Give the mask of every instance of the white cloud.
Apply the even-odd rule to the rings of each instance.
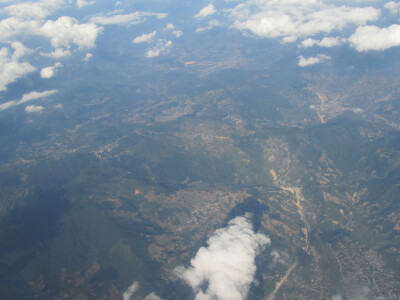
[[[51,66],[43,68],[42,68],[40,72],[41,78],[47,79],[52,78],[55,74],[58,68],[62,67],[62,64],[58,62],[53,65],[55,66]]]
[[[41,77],[42,78],[43,78],[47,79],[53,77],[55,73],[55,69],[52,65],[51,67],[42,68],[40,73]]]
[[[22,43],[18,42],[15,42],[11,45],[14,50],[12,57],[13,60],[17,60],[24,56],[33,52],[34,51],[24,46]]]
[[[213,4],[208,4],[207,6],[203,8],[195,15],[194,14],[194,18],[203,18],[212,15],[216,12],[215,8]]]
[[[18,37],[23,35],[38,34],[38,29],[40,26],[40,21],[34,20],[23,20],[13,17],[11,17],[0,21],[0,42],[5,43],[12,42],[15,37]]]
[[[319,54],[315,57],[312,57],[306,58],[302,56],[299,56],[298,59],[298,66],[303,67],[304,67],[320,63],[326,60],[330,60],[331,58],[328,56],[323,54]]]
[[[79,24],[78,20],[67,16],[63,16],[54,21],[50,19],[44,23],[42,21],[34,20],[21,20],[13,17],[0,21],[0,42],[6,43],[21,36],[27,36],[31,35],[42,36],[50,39],[51,45],[55,48],[60,48],[64,47],[68,49],[73,43],[80,48],[90,48],[94,47],[98,35],[102,32],[102,28],[93,23],[87,23]]]
[[[172,24],[171,23],[167,24],[165,28],[164,27],[163,31],[170,30],[174,30],[175,28],[176,27]]]
[[[140,12],[133,12],[135,13],[127,14],[120,14],[109,16],[100,15],[90,18],[91,22],[103,25],[131,25],[143,23],[145,20],[146,22],[146,17],[155,17],[159,19],[162,19],[168,16],[167,15],[166,13],[162,13]]]
[[[41,106],[30,105],[25,107],[25,111],[28,113],[34,113],[41,112],[44,108],[45,107]]]
[[[272,250],[271,255],[273,259],[273,263],[275,264],[279,264],[288,265],[287,260],[289,257],[287,253],[283,252],[284,253],[280,253],[277,251],[273,251]]]
[[[318,41],[314,39],[310,38],[303,40],[300,45],[300,47],[305,48],[311,47],[319,43],[318,42]]]
[[[76,4],[78,8],[82,8],[86,6],[92,5],[96,3],[95,1],[79,0],[77,0],[76,3]]]
[[[179,30],[175,30],[175,26],[173,24],[169,23],[163,30],[164,31],[168,31],[168,30],[172,31],[172,34],[175,35],[176,38],[180,38],[178,37],[182,36],[183,32]]]
[[[53,90],[49,90],[42,92],[33,91],[27,94],[24,94],[20,100],[19,99],[18,104],[21,104],[30,101],[35,100],[46,97],[50,96],[58,92],[58,90],[54,89]]]
[[[36,70],[36,68],[27,62],[20,62],[19,60],[25,55],[31,52],[31,50],[25,47],[19,42],[15,42],[11,45],[14,50],[13,54],[10,55],[8,49],[4,47],[0,49],[0,91],[4,91],[7,89],[7,85],[14,82],[32,72]]]
[[[90,48],[94,47],[98,35],[102,32],[102,28],[92,23],[79,24],[78,20],[67,16],[63,16],[54,21],[48,20],[41,28],[41,33],[45,36],[49,38],[51,43],[54,48],[64,47],[69,48],[71,44],[75,44],[80,48]]]
[[[174,34],[176,38],[178,38],[183,35],[183,32],[179,30],[175,30],[171,33]]]
[[[398,14],[400,10],[400,2],[390,1],[386,3],[385,4],[383,7],[388,10],[393,14]]]
[[[4,8],[4,12],[5,12],[9,15],[22,19],[43,19],[50,15],[55,11],[61,7],[63,3],[63,0],[42,0],[37,2],[33,2],[29,1],[21,3],[11,5]]]
[[[337,46],[341,44],[347,40],[342,38],[337,37],[333,38],[334,37],[324,37],[322,40],[317,43],[317,45],[321,47],[325,47],[328,48]]]
[[[107,16],[116,15],[117,15],[125,11],[125,10],[121,8],[122,9],[115,9],[111,11],[107,12],[106,13]],[[104,15],[100,13],[95,16],[100,16]]]
[[[22,104],[31,101],[47,97],[52,95],[59,91],[54,89],[42,92],[33,91],[29,93],[22,96],[20,100],[14,100],[10,101],[0,104],[0,110],[5,110],[13,106],[21,105]]]
[[[152,57],[156,57],[162,54],[167,54],[172,46],[173,45],[172,41],[168,40],[168,41],[161,39],[159,39],[157,45],[153,48],[147,51],[145,55],[145,57],[152,58]]]
[[[130,300],[132,296],[139,288],[139,283],[136,281],[134,281],[131,286],[129,286],[127,290],[123,293],[123,300]],[[144,299],[145,300],[163,300],[153,292],[153,293],[148,294]]]
[[[82,60],[82,61],[87,63],[87,62],[91,60],[93,56],[91,53],[87,53],[83,59]]]
[[[394,24],[386,28],[380,28],[376,26],[363,26],[359,27],[353,35],[349,39],[350,46],[354,48],[359,52],[364,52],[372,50],[378,51],[382,51],[395,46],[400,46],[400,25]]]
[[[297,38],[310,36],[321,33],[329,33],[337,30],[341,30],[350,25],[363,25],[367,22],[377,20],[380,15],[380,10],[372,7],[335,6],[331,4],[327,4],[314,0],[303,1],[295,0],[248,0],[243,4],[239,4],[230,11],[230,16],[233,21],[233,27],[247,33],[264,38],[281,38],[286,42],[294,42]]]
[[[251,284],[254,280],[256,270],[255,257],[264,249],[265,245],[270,244],[270,239],[262,234],[255,234],[248,217],[237,217],[229,222],[228,227],[216,230],[212,237],[207,241],[209,247],[203,247],[199,249],[196,255],[191,261],[191,268],[177,267],[174,272],[189,284],[193,289],[196,294],[196,299],[203,299],[238,300],[246,298]],[[208,283],[206,291],[203,291],[202,286]]]
[[[136,291],[139,287],[139,283],[135,281],[135,283],[134,281],[130,287],[129,285],[129,287],[123,294],[123,300],[130,300],[131,297]]]
[[[62,48],[58,48],[53,51],[49,53],[41,53],[39,54],[46,57],[55,58],[53,59],[58,59],[62,57],[70,56],[71,54],[71,52]]]
[[[162,300],[162,298],[157,295],[153,292],[154,293],[151,293],[144,298],[144,300]]]
[[[328,48],[337,46],[343,44],[346,40],[347,39],[336,37],[324,37],[321,41],[310,38],[306,39],[301,42],[300,47],[304,48],[311,47],[315,45],[319,46],[320,47],[324,47]]]
[[[359,114],[364,112],[364,110],[360,108],[354,108],[352,109],[353,113]]]
[[[148,42],[152,41],[156,34],[156,31],[154,31],[148,34],[143,34],[137,37],[133,40],[133,43],[141,43]]]
[[[223,23],[222,23],[217,20],[210,20],[207,25],[208,26],[202,27],[198,27],[196,30],[196,32],[200,32],[204,31],[209,30],[215,27],[223,26]]]

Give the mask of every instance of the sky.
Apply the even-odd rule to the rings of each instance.
[[[26,90],[21,92],[20,99],[11,99],[7,97],[6,92],[9,86],[23,80],[28,76],[35,76],[45,81],[57,76],[63,66],[63,61],[69,57],[90,65],[100,37],[116,27],[131,30],[131,47],[137,47],[143,57],[149,59],[168,55],[179,47],[178,41],[186,36],[209,35],[212,39],[212,31],[216,28],[229,31],[237,31],[244,37],[252,39],[273,39],[284,45],[295,44],[300,50],[301,55],[297,55],[297,66],[303,68],[318,64],[327,64],[332,59],[326,52],[328,48],[339,47],[346,47],[357,53],[379,53],[400,45],[400,2],[367,0],[349,1],[295,0],[197,1],[185,5],[184,12],[177,18],[175,12],[179,6],[179,1],[135,1],[133,6],[129,1],[108,2],[97,0],[50,0],[30,1],[0,0],[0,102],[2,111],[17,105],[23,105],[22,98],[24,94],[37,93],[43,97],[51,95],[46,91]],[[136,29],[137,25],[145,23],[150,30],[145,31]],[[27,112],[40,112],[40,109],[28,109]],[[50,90],[57,90],[57,85]]]

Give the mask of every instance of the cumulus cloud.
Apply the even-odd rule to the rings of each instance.
[[[207,6],[203,8],[195,15],[194,14],[194,18],[204,18],[208,16],[212,15],[216,12],[215,8],[213,4],[208,4]]]
[[[34,2],[29,1],[10,5],[4,8],[3,11],[7,13],[8,15],[22,19],[43,19],[52,14],[53,12],[61,7],[63,3],[63,0],[40,0],[42,1]]]
[[[127,290],[123,293],[123,300],[130,300],[132,295],[136,292],[139,287],[139,283],[135,281],[136,282],[133,282],[131,286],[129,286]]]
[[[52,58],[57,59],[64,57],[70,56],[71,54],[72,53],[68,50],[62,48],[58,48],[53,51],[49,53],[45,53],[41,52],[40,55],[43,56]]]
[[[154,31],[148,34],[143,34],[137,37],[133,40],[133,43],[143,43],[152,41],[156,34],[156,31]]]
[[[127,290],[123,293],[123,300],[130,300],[132,296],[139,288],[139,283],[136,281],[134,281],[131,286],[129,286]],[[152,292],[145,297],[144,300],[163,300],[153,292]]]
[[[317,56],[313,57],[306,58],[303,56],[299,56],[298,59],[298,66],[303,67],[304,67],[320,63],[326,60],[330,60],[332,58],[328,56],[323,54],[318,54]]]
[[[82,59],[82,61],[87,63],[87,62],[91,60],[93,56],[91,53],[86,53],[85,57]]]
[[[12,59],[16,60],[24,56],[33,52],[34,51],[24,46],[22,43],[18,42],[13,42],[11,46],[14,50],[14,52],[12,56]]]
[[[222,23],[217,20],[210,20],[207,25],[208,26],[202,27],[198,27],[196,30],[196,32],[201,32],[207,30],[209,30],[215,27],[221,26],[224,24]]]
[[[103,25],[131,25],[143,23],[146,19],[148,17],[155,17],[158,19],[162,19],[168,16],[167,15],[166,13],[162,13],[140,12],[133,12],[135,13],[127,14],[119,14],[110,16],[98,15],[91,18],[91,22]]]
[[[165,31],[172,31],[172,34],[175,35],[176,38],[180,38],[178,37],[182,36],[183,32],[180,30],[176,30],[174,25],[170,23],[162,30]]]
[[[353,35],[349,39],[350,46],[354,48],[359,52],[364,52],[373,50],[378,51],[382,51],[395,46],[400,46],[400,25],[395,24],[385,28],[380,28],[376,26],[363,26],[359,27]]]
[[[248,0],[243,4],[239,4],[230,11],[230,16],[233,21],[233,27],[245,33],[264,38],[282,38],[284,42],[294,42],[297,38],[310,36],[321,33],[327,34],[336,30],[341,30],[350,25],[363,25],[370,21],[378,20],[381,10],[371,7],[335,6],[331,4],[324,4],[323,2],[312,0],[305,1],[293,0]]]
[[[55,72],[55,67],[53,66],[49,67],[42,68],[40,74],[42,79],[43,78],[48,79],[48,78],[52,78],[54,76]]]
[[[96,3],[95,1],[79,0],[77,0],[76,3],[76,4],[78,8],[82,8],[86,6],[92,5]]]
[[[41,106],[30,105],[25,107],[25,111],[28,113],[34,113],[41,112],[44,108],[45,107]]]
[[[32,51],[25,47],[22,43],[14,42],[11,46],[15,51],[11,54],[6,47],[0,48],[0,91],[4,91],[7,89],[7,85],[18,80],[19,79],[24,77],[28,74],[36,70],[36,68],[27,62],[20,62],[20,58],[21,58]]]
[[[7,85],[18,80],[19,79],[24,77],[28,74],[36,70],[36,68],[27,62],[21,62],[5,59],[0,58],[3,61],[0,61],[0,91],[4,91],[7,90]],[[3,56],[4,51],[0,50],[0,56]],[[4,49],[6,48],[1,48]]]
[[[0,42],[6,43],[21,36],[28,36],[30,35],[41,36],[49,39],[53,48],[65,48],[69,49],[72,45],[77,45],[80,49],[94,47],[98,35],[102,32],[102,28],[93,23],[85,23],[81,24],[74,18],[63,16],[54,21],[50,20],[45,22],[36,20],[22,20],[13,17],[0,21]],[[57,54],[60,54],[61,49]]]
[[[310,38],[303,40],[300,45],[300,47],[305,48],[311,47],[319,43],[318,42],[318,41],[314,39]]]
[[[167,24],[165,28],[162,30],[165,31],[170,30],[174,30],[175,29],[175,25],[171,23]]]
[[[0,42],[4,43],[8,43],[17,37],[25,35],[39,34],[39,30],[41,22],[37,20],[23,20],[13,17],[11,17],[0,21]]]
[[[172,31],[172,34],[175,35],[176,38],[180,38],[178,37],[182,36],[183,32],[180,30],[176,30]]]
[[[145,55],[145,57],[152,58],[152,57],[156,57],[162,54],[167,54],[172,46],[173,45],[172,41],[168,40],[159,39],[157,45],[153,48],[147,51]]]
[[[321,40],[317,40],[310,38],[306,39],[302,41],[299,47],[305,48],[315,46],[324,47],[328,48],[333,47],[340,45],[346,41],[346,39],[337,37],[325,37]]]
[[[353,113],[359,114],[364,112],[364,110],[360,108],[354,108],[352,109]]]
[[[234,299],[238,300],[246,298],[251,284],[254,280],[256,269],[255,258],[264,248],[268,244],[270,244],[270,239],[264,235],[254,233],[252,225],[249,220],[248,216],[241,216],[231,220],[226,228],[216,230],[213,236],[207,241],[209,247],[203,247],[199,249],[196,255],[191,261],[191,267],[185,268],[181,266],[176,268],[175,272],[178,276],[186,281],[193,289],[196,294],[196,299],[211,299],[230,300]],[[208,286],[203,290],[204,285]]]
[[[284,253],[280,253],[277,251],[272,251],[271,254],[273,264],[281,264],[286,265],[288,264],[287,261],[289,257],[287,253],[283,252]]]
[[[385,4],[383,7],[388,10],[393,14],[398,14],[400,10],[400,2],[390,1],[386,3]]]
[[[13,106],[21,105],[22,104],[31,101],[47,97],[52,95],[56,93],[58,91],[54,89],[53,90],[49,90],[41,92],[33,91],[27,94],[25,94],[18,100],[14,100],[10,101],[0,104],[0,110],[5,110]]]
[[[157,295],[153,292],[154,293],[151,293],[144,298],[144,300],[162,300],[162,298]]]
[[[46,67],[41,69],[40,76],[41,74],[41,78],[46,78],[44,79],[52,78],[55,74],[58,68],[62,67],[62,64],[58,62],[52,66]]]
[[[329,48],[337,46],[345,42],[347,40],[342,38],[337,37],[333,38],[334,37],[324,37],[323,39],[317,42],[317,45],[321,47],[324,47]]]
[[[80,48],[90,48],[94,47],[98,35],[102,32],[102,28],[97,26],[93,23],[89,23],[79,24],[78,20],[67,16],[63,16],[54,21],[50,20],[45,23],[41,28],[41,32],[45,37],[49,38],[51,43],[54,48],[64,47],[66,48],[70,48],[71,44],[75,44]]]

